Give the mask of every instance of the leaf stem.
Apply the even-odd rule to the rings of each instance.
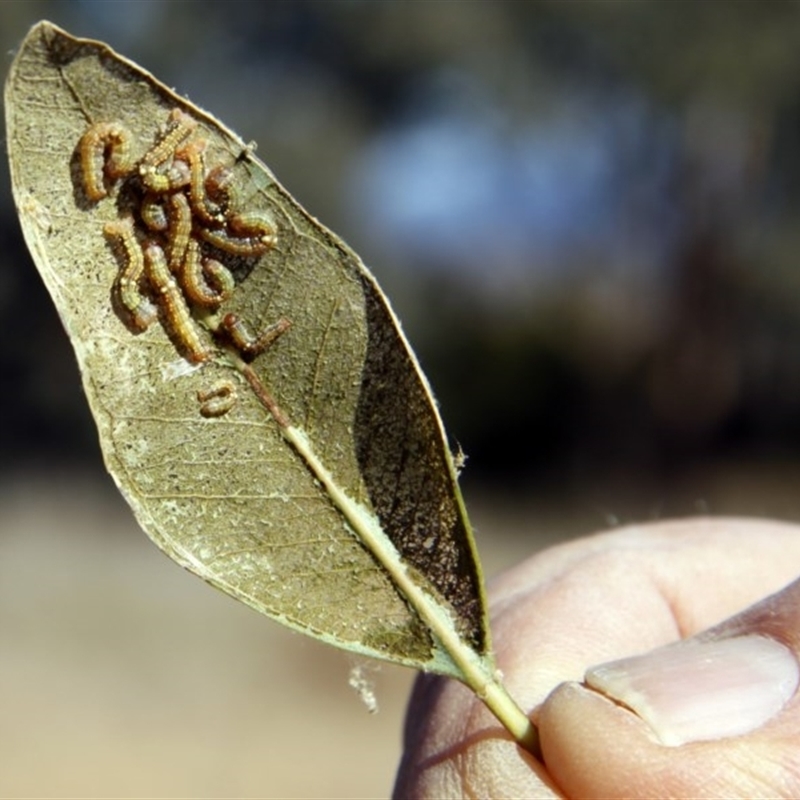
[[[540,742],[537,728],[510,695],[501,680],[492,659],[476,652],[461,636],[451,612],[430,593],[426,591],[408,571],[401,555],[385,533],[374,515],[346,493],[319,459],[304,432],[292,424],[252,368],[237,357],[233,362],[244,375],[260,401],[278,423],[284,436],[324,487],[328,495],[355,533],[387,572],[398,589],[428,627],[452,662],[460,679],[476,694],[507,730],[518,744],[541,760]]]
[[[459,671],[462,681],[469,686],[521,746],[537,757],[541,758],[538,732],[536,727],[509,694],[502,683],[491,659],[480,656],[460,635],[451,613],[435,598],[423,589],[408,571],[400,554],[386,535],[373,515],[346,494],[319,460],[302,430],[291,425],[283,430],[284,435],[302,457],[354,531],[390,575],[394,583],[439,641]]]

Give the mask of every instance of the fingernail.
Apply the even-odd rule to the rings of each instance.
[[[774,640],[756,634],[716,640],[688,639],[653,651],[644,655],[628,658],[591,668],[586,674],[585,683],[591,688],[629,708],[650,725],[659,740],[669,746],[740,735],[754,730],[778,713],[797,688],[800,672],[796,658],[788,648]]]

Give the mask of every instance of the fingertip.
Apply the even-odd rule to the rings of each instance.
[[[800,704],[791,703],[777,719],[751,734],[710,741],[702,741],[676,746],[667,746],[660,742],[652,728],[633,712],[581,684],[567,683],[556,688],[541,707],[538,717],[545,765],[564,795],[591,798],[677,798],[690,797],[703,798],[768,796],[795,797],[800,793],[800,758],[794,745],[794,726],[790,718],[800,712]]]
[[[570,682],[557,686],[539,710],[538,719],[544,760],[549,772],[567,796],[596,797],[622,796],[623,792],[620,786],[619,771],[627,765],[619,763],[616,743],[630,739],[635,743],[646,736],[643,723],[634,716],[614,707],[609,701],[589,691],[578,683]],[[637,762],[637,755],[633,752],[629,764]]]

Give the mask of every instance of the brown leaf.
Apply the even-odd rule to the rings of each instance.
[[[102,43],[74,38],[46,21],[32,28],[13,63],[5,91],[7,138],[14,195],[26,241],[72,341],[107,466],[144,530],[174,560],[222,590],[286,625],[348,650],[456,677],[472,687],[520,743],[536,752],[537,732],[500,683],[490,650],[481,573],[446,438],[428,386],[384,296],[355,253],[301,208],[237,135]]]

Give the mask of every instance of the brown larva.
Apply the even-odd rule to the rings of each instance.
[[[173,160],[176,148],[195,130],[197,123],[193,118],[179,109],[173,109],[169,116],[165,132],[142,158],[139,164],[139,174],[146,188],[156,192],[167,192],[189,184],[191,179],[190,168],[186,163],[180,160]]]
[[[224,415],[234,407],[238,398],[235,386],[231,380],[219,380],[206,390],[198,390],[197,398],[200,403],[200,414],[205,417],[218,417]]]
[[[170,194],[167,201],[167,213],[169,224],[168,260],[170,270],[175,273],[180,270],[186,256],[186,252],[192,229],[192,216],[189,202],[183,193]]]
[[[228,220],[228,230],[214,230],[203,228],[199,229],[198,234],[206,241],[222,251],[236,256],[253,257],[262,255],[275,246],[277,239],[275,228],[270,218],[267,214],[259,212],[232,214]]]
[[[274,224],[270,216],[262,212],[248,212],[231,215],[228,224],[232,232],[239,237],[252,239],[268,248],[275,245],[277,238]]]
[[[226,212],[231,212],[235,205],[234,186],[235,173],[232,167],[228,166],[218,165],[211,169],[205,177],[204,186],[206,194]]]
[[[163,314],[181,352],[191,363],[199,363],[209,360],[214,354],[203,342],[198,329],[175,279],[169,270],[164,252],[161,246],[150,240],[144,247],[144,257],[146,273],[153,290],[158,296]]]
[[[140,215],[142,220],[149,229],[153,231],[163,232],[168,229],[169,222],[166,209],[162,201],[162,197],[153,193],[147,193],[143,199],[140,208]]]
[[[118,220],[109,222],[104,227],[105,235],[120,242],[124,251],[124,266],[119,270],[115,283],[115,287],[121,304],[128,312],[135,327],[145,330],[156,317],[155,307],[140,293],[140,282],[145,269],[142,250],[135,235],[133,217],[127,216]]]
[[[176,151],[176,158],[186,161],[189,165],[191,177],[189,187],[191,204],[193,213],[206,224],[219,226],[223,224],[225,220],[224,208],[216,204],[208,197],[205,186],[205,163],[204,154],[207,144],[206,139],[193,139]]]
[[[140,167],[140,173],[144,186],[148,191],[158,193],[168,193],[189,185],[191,177],[189,165],[180,160],[175,160],[169,165],[161,168],[149,167],[143,170]]]
[[[157,167],[172,158],[177,148],[197,127],[197,122],[190,116],[179,109],[173,109],[168,118],[166,129],[153,146],[143,156],[140,163],[140,168]]]
[[[85,191],[88,198],[96,202],[109,195],[105,183],[106,177],[112,182],[130,172],[133,168],[130,152],[130,132],[118,122],[102,122],[90,126],[79,141],[79,151]]]
[[[246,360],[251,360],[263,352],[278,338],[290,328],[291,324],[289,320],[282,318],[266,328],[256,337],[251,334],[241,319],[233,313],[227,313],[221,323],[221,328]]]
[[[188,245],[181,273],[181,287],[190,303],[206,308],[215,309],[231,295],[235,287],[235,282],[232,274],[224,265],[213,259],[201,257],[199,242],[191,238]]]

